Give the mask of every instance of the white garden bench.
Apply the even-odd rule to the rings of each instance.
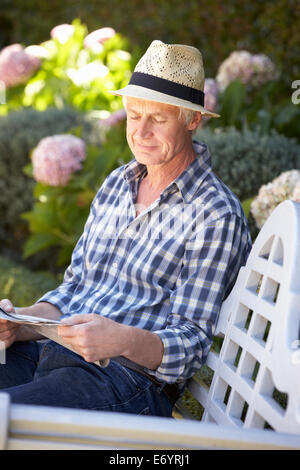
[[[202,420],[160,418],[128,415],[116,413],[16,405],[10,405],[8,394],[0,393],[0,449],[217,449],[300,449],[300,225],[300,205],[292,201],[285,201],[276,208],[261,230],[254,244],[246,265],[241,269],[233,290],[222,306],[215,334],[222,343],[219,353],[211,351],[208,357],[206,369],[213,376],[209,389],[198,374],[188,382],[187,388],[204,407]],[[176,407],[183,417],[187,415],[180,401]]]

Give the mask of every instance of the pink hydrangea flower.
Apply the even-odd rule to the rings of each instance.
[[[82,167],[81,162],[85,160],[86,154],[85,142],[81,139],[72,135],[64,134],[46,137],[42,139],[32,153],[33,173],[35,179],[40,182],[52,186],[65,186],[68,182],[73,172],[80,170]]]
[[[62,24],[56,26],[51,30],[50,35],[52,39],[56,38],[61,44],[65,44],[74,33],[75,30],[73,25],[67,24]]]
[[[236,51],[231,53],[228,58],[223,61],[219,68],[216,79],[222,92],[233,80],[239,79],[243,84],[250,84],[257,87],[277,77],[275,66],[269,57],[263,54],[252,54],[242,49],[241,51]]]
[[[300,202],[300,170],[289,170],[291,171],[284,172],[271,182],[261,187],[256,198],[253,201],[251,205],[251,212],[255,220],[257,227],[260,229],[278,204],[279,204],[285,200],[290,199]]]
[[[30,54],[25,51],[22,45],[18,44],[13,44],[2,49],[0,53],[0,80],[4,83],[7,88],[12,87],[23,83],[27,81],[30,77],[40,66],[40,59]]]
[[[204,107],[207,109],[212,112],[215,112],[216,110],[218,99],[219,92],[219,88],[218,84],[216,80],[211,78],[207,78],[206,80],[205,78],[204,89],[205,96]]]
[[[125,109],[120,109],[111,114],[108,118],[102,119],[99,121],[100,127],[113,127],[117,125],[118,123],[126,118],[126,113]]]
[[[87,35],[84,40],[84,47],[87,48],[91,49],[93,52],[97,53],[102,51],[102,44],[108,39],[112,38],[116,33],[114,29],[110,27],[105,27],[96,30]]]

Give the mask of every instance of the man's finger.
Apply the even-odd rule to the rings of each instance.
[[[8,312],[10,312],[14,310],[14,309],[13,305],[9,299],[2,299],[0,302],[0,307]]]
[[[61,321],[61,325],[64,326],[71,326],[76,325],[82,323],[86,323],[92,320],[91,314],[75,314],[71,316],[63,319]]]

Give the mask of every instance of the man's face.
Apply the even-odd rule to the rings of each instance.
[[[127,140],[130,148],[137,161],[146,165],[155,165],[166,164],[176,157],[179,158],[188,147],[191,141],[191,131],[194,128],[192,124],[186,125],[179,116],[179,108],[171,105],[139,99],[128,97],[126,109],[127,111]]]

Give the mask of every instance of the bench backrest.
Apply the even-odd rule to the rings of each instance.
[[[235,426],[247,428],[269,428],[283,432],[300,433],[300,338],[299,334],[300,322],[300,204],[293,201],[285,201],[275,209],[261,230],[253,246],[246,265],[241,269],[233,290],[222,306],[215,334],[223,340],[219,353],[211,351],[206,365],[212,370],[213,377],[208,390],[194,378],[188,384],[188,388],[205,409],[202,420],[226,426]]]

